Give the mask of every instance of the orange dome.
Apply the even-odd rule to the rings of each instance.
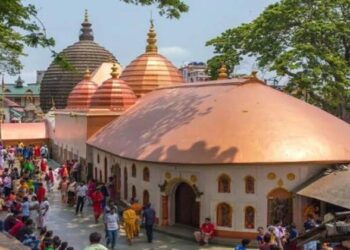
[[[350,126],[345,122],[311,105],[265,85],[262,81],[254,79],[230,79],[204,83],[197,83],[159,89],[154,91],[143,98],[119,118],[113,121],[88,140],[88,144],[92,146],[121,157],[141,161],[180,164],[250,164],[313,163],[343,163],[350,162]]]
[[[91,81],[91,77],[89,69],[88,71],[87,69],[84,76],[84,80],[80,81],[73,89],[70,94],[68,98],[67,105],[66,109],[88,109],[90,106],[91,99],[95,92],[96,92],[98,85],[93,81]]]
[[[159,87],[161,87],[177,85],[184,82],[184,80],[178,69],[166,58],[158,53],[156,42],[156,34],[154,30],[153,22],[151,20],[151,26],[150,30],[148,34],[148,44],[146,48],[146,53],[142,54],[130,63],[123,71],[120,78],[128,83],[135,93],[137,97],[141,97],[141,96],[150,92]]]
[[[112,68],[112,74],[111,72],[112,77],[104,82],[98,88],[92,98],[91,104],[91,108],[98,108],[109,109],[115,111],[124,111],[135,103],[137,99],[135,94],[131,88],[122,80],[118,79],[117,68],[115,63]]]

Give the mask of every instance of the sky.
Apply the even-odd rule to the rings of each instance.
[[[182,15],[179,20],[159,16],[156,6],[144,7],[126,4],[119,0],[23,0],[24,4],[34,4],[38,10],[38,16],[45,25],[48,35],[53,37],[56,42],[54,50],[58,52],[78,41],[79,32],[85,9],[87,9],[94,33],[95,41],[113,53],[121,64],[125,66],[145,51],[146,40],[151,12],[153,17],[157,35],[159,52],[168,58],[178,67],[187,62],[196,61],[206,61],[213,56],[213,48],[205,46],[206,41],[219,35],[225,30],[253,20],[270,4],[278,0],[183,0],[190,7],[189,12]],[[27,83],[36,82],[36,70],[46,70],[52,60],[49,49],[35,48],[37,49],[26,49],[27,56],[22,59],[24,67],[21,73],[22,79]],[[253,68],[253,62],[246,61],[236,69],[243,73],[249,73]],[[13,82],[18,76],[6,76],[5,82]]]

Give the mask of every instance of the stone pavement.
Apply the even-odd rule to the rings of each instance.
[[[94,222],[91,206],[85,207],[84,212],[82,216],[75,216],[74,208],[69,208],[65,205],[62,205],[60,201],[60,195],[58,191],[49,194],[49,198],[51,206],[48,217],[48,229],[54,231],[54,235],[58,235],[63,241],[67,241],[76,250],[82,250],[89,244],[88,239],[90,233],[96,231],[100,232],[103,236],[103,226],[101,222],[97,225]],[[233,248],[217,246],[200,247],[193,242],[169,236],[156,232],[154,236],[155,240],[151,244],[146,242],[145,235],[142,233],[139,238],[135,238],[133,246],[128,246],[123,229],[117,243],[116,249],[121,250],[179,250],[192,250],[201,249],[222,250],[231,249]],[[102,243],[106,243],[104,239]]]

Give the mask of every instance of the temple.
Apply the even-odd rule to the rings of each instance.
[[[53,62],[44,77],[40,97],[45,116],[45,126],[35,125],[46,133],[39,133],[41,137],[32,139],[48,142],[54,159],[60,162],[76,158],[81,164],[81,177],[85,180],[92,178],[105,183],[109,177],[114,177],[117,199],[125,203],[136,196],[145,204],[151,202],[157,213],[157,224],[167,227],[176,224],[197,227],[209,216],[216,225],[216,235],[220,237],[237,238],[254,238],[258,227],[268,225],[279,219],[287,224],[294,222],[300,228],[303,224],[308,208],[319,205],[323,216],[331,206],[350,209],[350,196],[347,191],[337,200],[329,202],[310,186],[323,187],[326,193],[329,182],[317,184],[327,168],[328,175],[341,174],[345,168],[341,167],[350,163],[350,126],[339,119],[309,104],[268,86],[258,78],[256,71],[247,77],[230,79],[224,62],[219,70],[218,80],[185,84],[179,70],[166,58],[158,53],[155,27],[151,20],[145,53],[139,56],[123,69],[113,55],[94,42],[90,23],[86,14],[82,27],[79,41],[61,52],[72,62],[78,73],[64,72]]]

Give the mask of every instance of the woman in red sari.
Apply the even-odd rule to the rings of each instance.
[[[100,189],[96,189],[91,195],[91,199],[93,204],[93,210],[95,218],[95,222],[97,225],[98,221],[98,220],[103,211],[102,204],[102,202],[104,198],[102,192],[101,193]]]

